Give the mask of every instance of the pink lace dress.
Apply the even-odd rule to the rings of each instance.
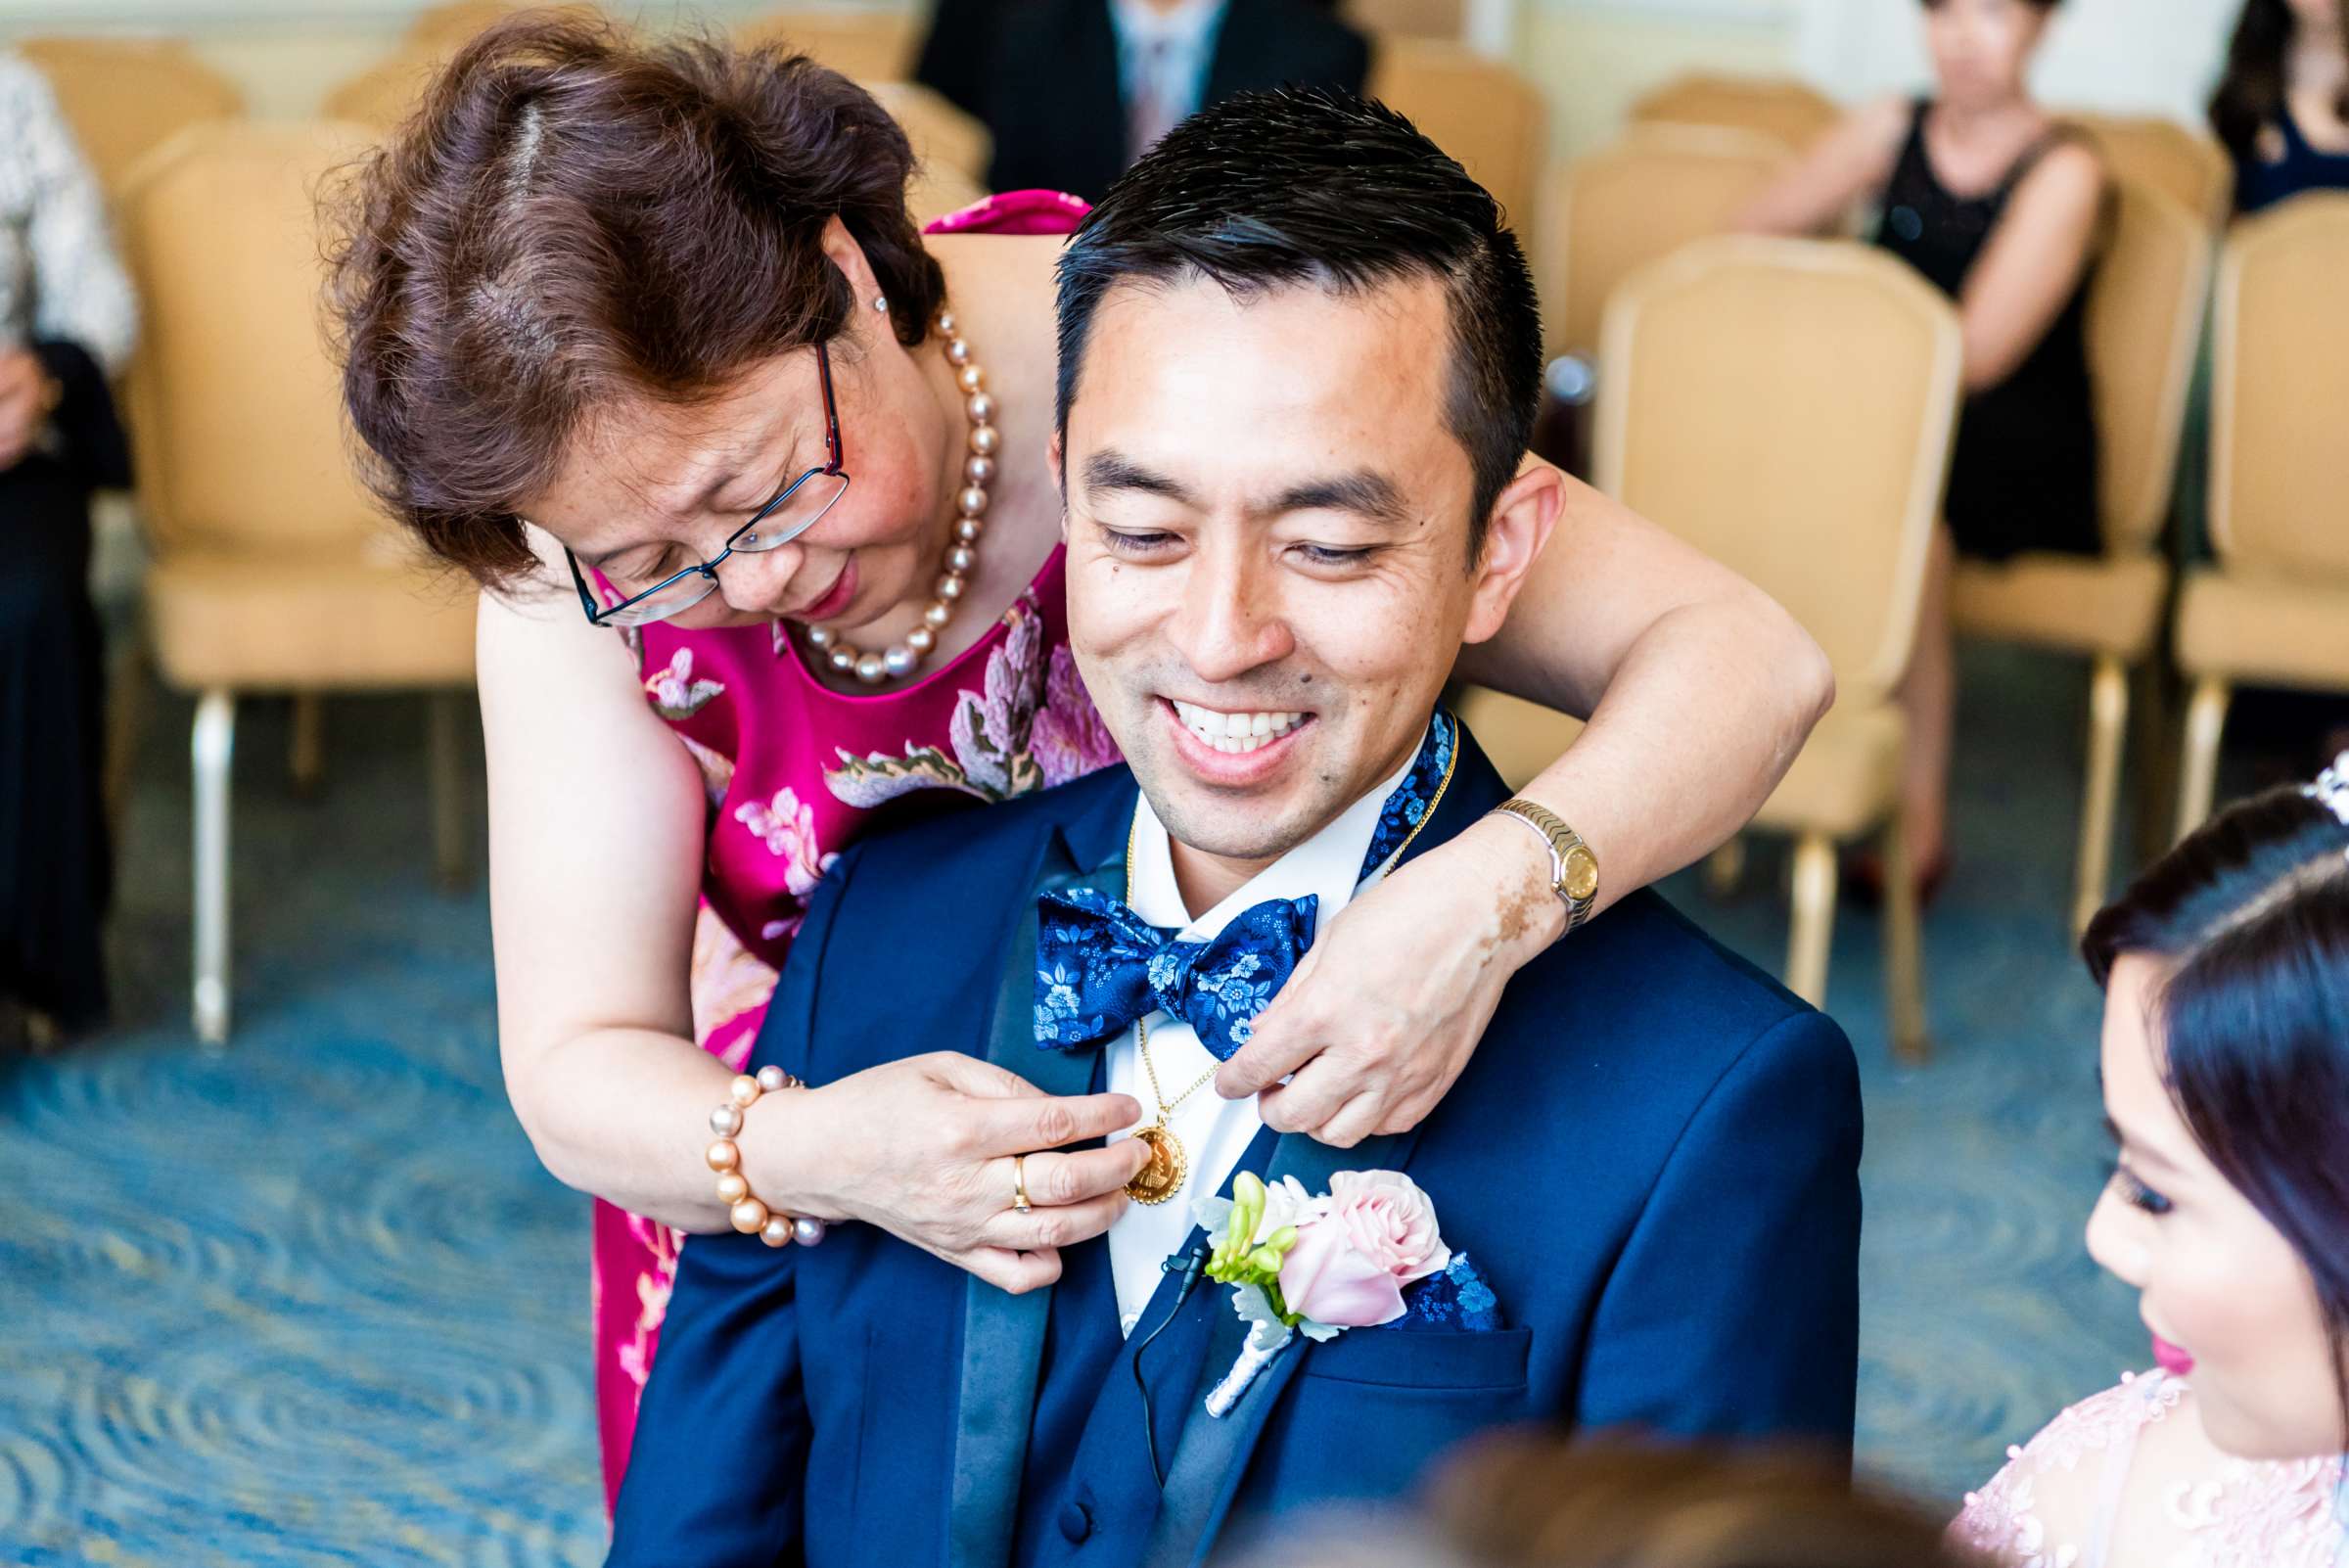
[[[691,1000],[698,1042],[733,1067],[747,1060],[808,899],[825,869],[876,809],[912,792],[942,790],[990,803],[1068,780],[1118,760],[1119,754],[1084,692],[1066,643],[1064,556],[1056,548],[1020,599],[974,646],[911,686],[878,693],[839,693],[818,682],[782,624],[691,631],[651,624],[636,637],[645,697],[699,764],[706,788],[708,854],[692,956]],[[675,1270],[679,1233],[598,1201],[594,1206],[592,1314],[600,1430],[608,1504],[624,1473],[641,1390],[651,1367]],[[1078,199],[1029,191],[991,199],[934,224],[931,232],[1068,233],[1088,209]]]
[[[2269,1462],[2220,1455],[2200,1434],[2187,1381],[2156,1371],[2139,1375],[2065,1410],[2027,1445],[2007,1451],[2009,1461],[1981,1491],[1968,1494],[1950,1534],[1955,1543],[2005,1568],[2349,1568],[2349,1488],[2341,1456]]]

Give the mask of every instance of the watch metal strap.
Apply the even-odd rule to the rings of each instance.
[[[1573,931],[1590,917],[1598,886],[1597,858],[1578,833],[1557,815],[1536,802],[1514,796],[1494,808],[1525,823],[1540,835],[1552,855],[1552,887],[1567,909],[1567,931]]]

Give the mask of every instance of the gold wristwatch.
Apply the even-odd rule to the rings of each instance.
[[[1590,917],[1600,880],[1597,858],[1580,835],[1554,813],[1536,802],[1515,796],[1494,808],[1496,813],[1508,815],[1527,824],[1541,836],[1552,858],[1552,888],[1567,908],[1566,930],[1572,932]]]

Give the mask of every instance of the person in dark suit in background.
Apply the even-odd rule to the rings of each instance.
[[[1043,187],[1096,201],[1112,180],[1171,128],[1193,112],[1244,92],[1293,85],[1361,93],[1371,65],[1369,41],[1317,0],[940,0],[917,68],[917,78],[986,123],[994,141],[988,184],[998,192]]]

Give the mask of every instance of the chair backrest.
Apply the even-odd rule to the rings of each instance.
[[[1518,71],[1456,43],[1430,39],[1387,37],[1375,42],[1368,93],[1411,119],[1423,133],[1458,161],[1502,205],[1507,222],[1526,241],[1534,232],[1541,158],[1545,136],[1545,109],[1539,91]]]
[[[1345,0],[1341,13],[1352,26],[1375,37],[1418,37],[1456,41],[1464,38],[1467,11],[1466,0]]]
[[[2316,193],[2292,199],[2238,224],[2225,243],[2216,295],[2210,521],[2214,548],[2228,568],[2274,574],[2321,574],[2337,579],[2349,573],[2349,442],[2341,438],[2342,412],[2349,407],[2349,298],[2342,285],[2349,272],[2349,193]]]
[[[420,11],[406,32],[401,47],[403,53],[445,56],[453,54],[476,35],[508,16],[527,10],[551,10],[590,20],[611,20],[610,14],[586,0],[559,3],[555,0],[451,0]]]
[[[428,85],[450,59],[449,53],[435,49],[403,48],[330,90],[319,107],[326,117],[387,131],[400,123],[417,105]]]
[[[1827,653],[1846,701],[1878,702],[1892,691],[1908,664],[1954,429],[1961,367],[1960,336],[1953,305],[1911,268],[1884,253],[1856,243],[1733,237],[1701,241],[1642,272],[1619,289],[1605,320],[1594,448],[1597,486],[1761,585],[1797,617]]]
[[[246,104],[234,84],[197,59],[184,43],[166,39],[51,37],[27,39],[15,46],[49,80],[62,112],[105,191],[115,196],[139,160],[190,124],[242,117]]]
[[[2213,234],[2199,217],[2161,191],[2124,177],[2117,181],[2117,222],[2097,270],[2088,304],[2087,337],[2099,442],[2103,540],[2112,554],[2138,554],[2153,547],[2169,514],[2187,399],[2200,342],[2214,248]]]
[[[1679,76],[1641,96],[1633,104],[1629,115],[1634,122],[1665,122],[1737,129],[1772,137],[1799,153],[1835,126],[1843,113],[1832,99],[1798,81],[1783,78],[1732,76],[1699,72]]]
[[[121,203],[124,249],[144,300],[143,346],[129,378],[128,405],[139,455],[141,507],[159,552],[197,547],[289,551],[344,547],[380,531],[380,518],[353,476],[322,311],[322,247],[316,199],[322,179],[365,149],[368,133],[352,125],[234,122],[193,127],[147,161]]]
[[[2224,226],[2233,208],[2234,167],[2227,154],[2206,132],[2164,117],[2108,115],[2083,113],[2064,116],[2089,134],[2116,177],[2159,190],[2214,231]]]
[[[817,60],[822,65],[863,82],[909,80],[920,42],[919,18],[909,10],[796,10],[776,12],[747,21],[734,28],[733,39],[744,47],[781,42]]]
[[[928,172],[953,171],[983,184],[991,157],[991,138],[985,124],[932,89],[916,83],[889,80],[860,81],[906,131],[915,153]]]
[[[1555,174],[1544,217],[1551,349],[1596,355],[1605,301],[1624,279],[1693,241],[1725,232],[1739,210],[1782,170],[1792,156],[1781,142],[1755,133],[1703,126],[1658,125],[1566,164]]]

